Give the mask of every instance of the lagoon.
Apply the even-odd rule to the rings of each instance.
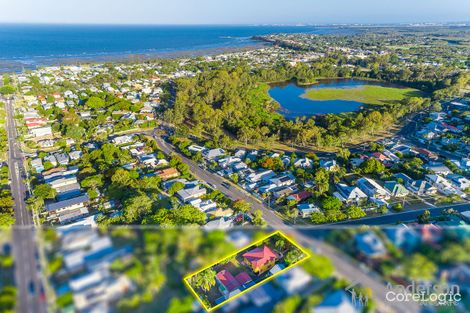
[[[332,79],[328,80],[321,80],[316,84],[302,86],[292,82],[273,84],[269,90],[269,95],[281,105],[280,113],[287,118],[295,118],[301,116],[308,116],[331,113],[336,114],[356,111],[367,105],[375,104],[379,104],[388,100],[393,101],[399,100],[408,95],[418,95],[414,89],[406,88],[387,83],[354,79]],[[378,99],[383,95],[383,99]]]

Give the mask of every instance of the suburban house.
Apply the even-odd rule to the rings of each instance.
[[[309,285],[313,278],[301,268],[299,267],[295,267],[277,277],[276,280],[284,291],[285,291],[287,295],[292,295],[302,291]]]
[[[345,184],[339,183],[340,184],[336,184],[337,192],[334,192],[334,196],[343,202],[348,203],[358,203],[364,200],[367,200],[368,197],[360,188],[356,187],[351,187]]]
[[[306,190],[305,190],[289,195],[287,198],[287,200],[293,200],[297,202],[300,202],[305,200],[311,197],[312,197],[312,193]]]
[[[328,171],[334,171],[338,169],[338,164],[337,166],[336,160],[320,160],[320,167],[326,169]]]
[[[87,194],[76,197],[56,202],[52,202],[45,205],[46,209],[50,216],[54,216],[58,217],[62,216],[62,222],[69,220],[74,217],[67,214],[72,213],[81,215],[89,213],[83,209],[90,199]]]
[[[441,163],[435,162],[430,162],[424,166],[424,168],[433,172],[436,174],[447,175],[451,173],[452,173],[450,169],[448,167]]]
[[[273,192],[273,196],[277,199],[282,197],[287,196],[295,192],[296,190],[291,187],[283,187],[280,189],[276,190]]]
[[[360,233],[355,236],[356,250],[362,255],[369,259],[381,258],[388,254],[384,244],[380,238],[372,231],[367,231],[369,232]]]
[[[226,299],[231,297],[236,294],[240,293],[240,287],[245,286],[252,281],[251,277],[245,272],[241,272],[234,277],[228,270],[224,269],[216,274],[216,281],[219,289]]]
[[[206,158],[208,160],[213,160],[220,157],[225,155],[225,151],[223,149],[219,148],[215,148],[215,149],[208,150],[204,150],[203,152],[204,158]]]
[[[306,169],[312,168],[313,166],[313,161],[311,159],[307,158],[303,158],[299,159],[294,162],[294,166],[296,167],[300,167]]]
[[[415,180],[417,181],[413,181],[407,186],[409,190],[418,195],[429,195],[436,194],[437,192],[437,188],[425,180]]]
[[[41,159],[39,158],[34,158],[36,159],[32,159],[30,163],[32,168],[37,172],[35,173],[42,173],[40,172],[44,171],[44,167]]]
[[[386,228],[384,230],[385,234],[390,241],[394,246],[407,252],[411,252],[420,242],[420,237],[418,233],[413,229],[404,224],[402,224],[396,227]]]
[[[303,218],[307,218],[313,214],[314,213],[320,213],[320,209],[312,203],[302,203],[297,206],[297,210],[299,211],[299,215]]]
[[[269,181],[277,187],[282,187],[289,186],[295,183],[295,177],[290,173],[282,173],[284,174],[271,178]]]
[[[357,313],[361,311],[359,309],[358,311],[352,303],[351,296],[342,290],[338,290],[326,296],[324,300],[318,305],[312,308],[311,312],[314,313]]]
[[[250,266],[254,273],[261,274],[269,270],[274,266],[276,261],[278,257],[277,253],[272,250],[271,248],[266,245],[262,245],[247,252],[242,255],[246,264]]]
[[[374,180],[364,177],[360,178],[357,182],[357,186],[368,196],[372,198],[383,199],[389,199],[390,197],[390,193],[376,182]]]
[[[426,180],[437,188],[439,192],[445,195],[457,194],[461,196],[465,196],[465,195],[462,191],[455,188],[451,182],[445,178],[439,175],[435,174],[426,174],[425,177]]]
[[[196,145],[191,145],[187,147],[188,151],[196,153],[199,152],[201,152],[207,149],[204,147],[203,147]]]
[[[395,181],[386,181],[384,185],[385,188],[390,192],[393,197],[404,197],[408,195],[409,193],[409,191],[401,184]]]
[[[447,177],[451,182],[454,186],[463,191],[469,188],[470,188],[470,180],[460,175],[456,174],[450,174],[452,175],[448,175]]]
[[[247,181],[254,183],[258,182],[262,180],[268,180],[276,176],[276,173],[271,170],[263,170],[258,172],[250,174],[246,178]]]
[[[29,130],[30,133],[35,137],[51,136],[52,134],[52,130],[51,126],[43,126],[45,127],[40,127],[32,129]]]
[[[173,168],[167,168],[156,172],[157,176],[160,177],[161,180],[166,180],[180,176],[179,175],[179,173],[177,169]]]
[[[194,186],[196,187],[188,188],[177,191],[177,195],[182,202],[187,202],[190,200],[202,197],[207,193],[206,189],[199,186]]]
[[[112,142],[117,145],[129,144],[129,143],[133,142],[134,135],[123,135],[123,136],[119,136],[112,139]]]
[[[70,160],[68,155],[65,153],[56,153],[54,155],[57,161],[60,165],[68,165],[69,161]]]

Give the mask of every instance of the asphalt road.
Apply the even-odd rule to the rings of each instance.
[[[243,199],[251,203],[253,210],[261,209],[264,217],[270,227],[274,229],[280,229],[296,238],[298,242],[314,251],[330,258],[335,266],[337,275],[345,278],[350,281],[371,289],[374,295],[374,299],[377,304],[377,311],[382,312],[411,313],[420,312],[420,306],[414,303],[390,302],[386,300],[386,294],[388,290],[385,283],[378,274],[371,271],[369,269],[360,267],[358,263],[350,257],[335,248],[316,238],[315,228],[308,229],[302,228],[296,228],[291,224],[283,220],[265,205],[256,201],[253,197],[233,186],[227,188],[221,184],[226,181],[216,174],[202,168],[195,162],[176,151],[175,148],[166,142],[159,135],[153,134],[161,150],[168,155],[173,153],[178,154],[189,167],[192,172],[200,179],[215,186],[232,200]]]
[[[16,138],[17,134],[14,119],[14,111],[11,100],[3,100],[6,104],[6,113],[7,122],[6,126],[8,139],[8,163],[11,183],[10,185],[15,204],[14,210],[16,221],[13,231],[13,250],[15,262],[15,282],[18,290],[17,297],[17,305],[16,312],[23,313],[38,313],[47,312],[47,306],[44,295],[41,295],[42,286],[39,274],[37,247],[34,238],[34,227],[31,213],[27,210],[25,201],[26,195],[26,186],[23,180],[26,176],[25,170],[23,164],[23,156]]]
[[[417,217],[422,214],[425,210],[429,210],[431,218],[440,216],[443,210],[451,208],[459,212],[470,210],[470,202],[455,204],[438,207],[435,207],[404,212],[396,213],[391,213],[375,217],[371,217],[354,220],[348,220],[328,225],[340,226],[347,225],[351,226],[354,225],[367,225],[371,226],[384,225],[394,225],[400,223],[407,222],[416,221]]]

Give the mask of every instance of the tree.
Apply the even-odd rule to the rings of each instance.
[[[65,135],[68,137],[73,139],[77,141],[82,140],[84,139],[85,133],[85,129],[79,126],[74,125],[71,125],[67,126]]]
[[[230,180],[236,184],[238,183],[239,179],[239,175],[236,173],[234,173],[229,176]]]
[[[177,225],[197,224],[201,225],[205,224],[206,220],[206,216],[205,213],[198,209],[190,205],[183,205],[173,211],[175,221]]]
[[[124,203],[124,216],[127,223],[133,223],[138,221],[151,212],[152,206],[152,201],[146,194],[142,194],[129,199]]]
[[[420,214],[417,218],[419,224],[429,224],[430,220],[430,212],[429,210],[425,210],[422,214]]]
[[[366,216],[366,214],[360,207],[352,205],[346,208],[346,213],[350,219],[357,219]]]
[[[133,179],[131,177],[130,172],[124,169],[120,168],[118,168],[112,176],[111,179],[112,183],[116,184],[120,186],[129,186],[133,183]]]
[[[33,195],[44,200],[45,199],[51,199],[55,198],[56,194],[56,190],[52,188],[49,184],[42,184],[35,186],[33,190]]]
[[[429,281],[433,279],[435,274],[437,270],[437,266],[431,261],[424,256],[420,254],[414,254],[410,257],[405,259],[403,266],[403,273],[406,278],[413,280],[420,280]]]
[[[273,310],[273,313],[294,313],[299,311],[297,310],[300,305],[302,301],[302,298],[298,295],[294,295],[283,300],[276,304]]]
[[[202,290],[209,291],[216,283],[215,277],[217,273],[213,270],[209,268],[197,274],[191,278],[192,285],[197,288],[201,288]]]
[[[14,93],[15,92],[15,88],[13,86],[9,85],[4,85],[6,86],[0,87],[0,94],[5,95],[10,95]]]
[[[346,214],[345,214],[339,209],[334,208],[326,211],[325,215],[328,222],[336,222],[344,220],[347,218]]]
[[[325,169],[321,168],[315,173],[315,187],[317,191],[318,195],[322,195],[328,191],[329,189],[329,173]]]
[[[45,171],[46,169],[46,171],[55,167],[54,166],[52,163],[53,162],[48,161],[45,161],[43,165]]]
[[[173,195],[178,191],[184,188],[185,187],[184,183],[178,181],[176,182],[175,182],[169,187],[168,192],[169,195]]]
[[[385,166],[380,162],[374,158],[369,158],[360,165],[360,167],[363,173],[368,174],[379,174],[385,171]]]
[[[310,218],[312,223],[315,224],[322,224],[326,222],[327,222],[326,218],[324,214],[325,213],[319,212],[313,212]]]
[[[310,257],[302,266],[305,271],[311,275],[319,279],[325,279],[330,277],[333,275],[335,268],[331,261],[328,257],[310,252]]]
[[[470,239],[466,239],[462,244],[452,243],[444,247],[439,255],[443,263],[450,263],[454,264],[461,263],[470,263]]]
[[[436,101],[435,101],[431,103],[430,110],[434,112],[438,112],[442,111],[442,106],[440,102]]]
[[[9,213],[0,213],[0,226],[4,227],[8,227],[14,224],[15,222],[15,218]]]
[[[93,109],[97,109],[104,108],[106,103],[105,102],[104,100],[98,97],[94,96],[91,96],[85,103],[85,105]]]
[[[265,226],[267,224],[265,220],[264,220],[262,216],[262,212],[261,210],[257,210],[253,212],[252,224],[260,226]]]
[[[328,196],[322,200],[322,208],[327,211],[328,210],[340,209],[342,206],[342,202],[337,198],[333,196]]]
[[[193,312],[192,306],[193,304],[193,298],[189,297],[181,298],[183,299],[177,298],[172,298],[172,299],[166,312],[167,313],[189,313]]]
[[[301,251],[295,248],[293,249],[287,253],[284,259],[287,265],[291,265],[296,263],[301,259],[302,259],[304,255],[303,254]]]
[[[340,149],[338,153],[339,157],[346,163],[349,158],[351,154],[350,150],[346,148],[344,149]]]
[[[92,188],[102,187],[104,184],[103,179],[103,175],[99,174],[98,175],[94,175],[84,178],[81,182],[81,186],[85,188],[87,188],[94,187]]]
[[[251,208],[251,204],[242,199],[238,199],[240,200],[235,200],[232,205],[233,209],[237,212],[245,213],[249,212]]]

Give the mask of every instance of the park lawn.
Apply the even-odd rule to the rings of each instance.
[[[424,93],[416,89],[410,88],[398,88],[378,86],[370,85],[363,86],[352,88],[333,88],[311,89],[301,96],[308,99],[324,101],[325,100],[336,100],[355,101],[372,105],[381,105],[402,100],[407,97],[421,97],[425,95]]]

